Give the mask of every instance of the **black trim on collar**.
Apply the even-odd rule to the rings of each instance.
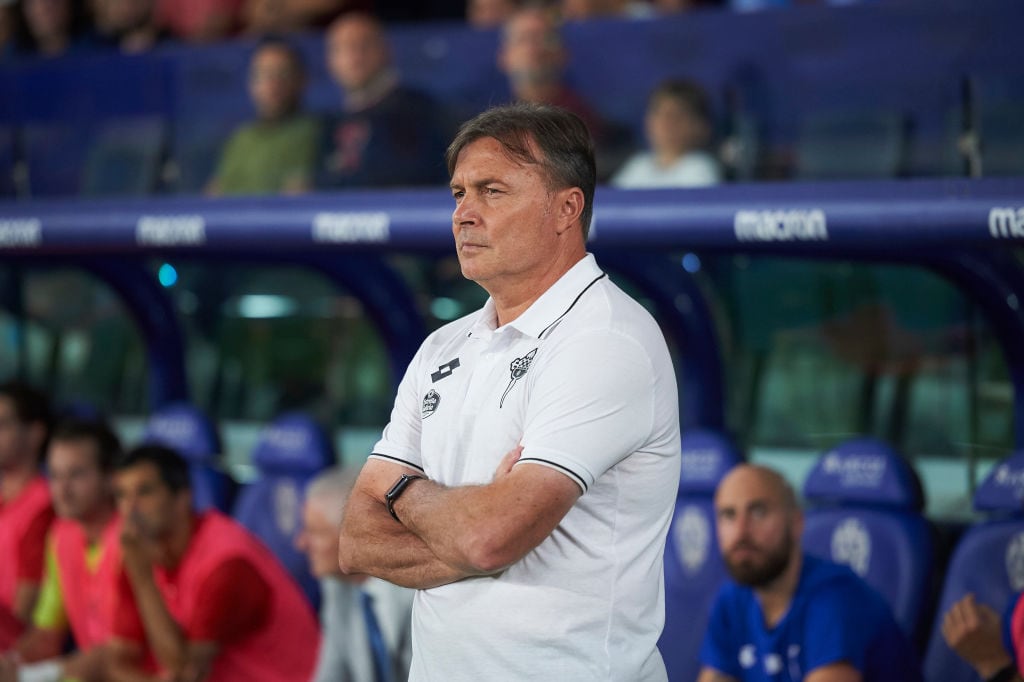
[[[577,296],[565,311],[557,318],[540,332],[539,336],[537,337],[543,339],[545,334],[551,329],[563,318],[567,315],[585,293],[598,281],[607,276],[608,275],[603,272],[588,284]]]

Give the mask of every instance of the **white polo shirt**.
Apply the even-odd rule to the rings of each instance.
[[[544,465],[566,474],[584,493],[547,540],[501,573],[417,592],[413,613],[412,682],[527,680],[647,682],[667,679],[656,644],[664,623],[663,550],[678,485],[680,458],[677,391],[670,355],[658,325],[645,309],[615,286],[588,254],[514,321],[498,329],[491,299],[481,310],[438,329],[423,343],[401,382],[391,419],[372,455],[420,468],[431,479],[448,486],[489,483],[503,455],[521,442],[525,449],[517,466]]]

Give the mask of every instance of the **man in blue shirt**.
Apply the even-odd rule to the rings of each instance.
[[[714,498],[719,546],[732,581],[727,581],[716,598],[701,653],[702,670],[697,682],[921,682],[923,678],[912,647],[894,619],[885,599],[846,567],[805,554],[801,547],[803,517],[792,488],[779,473],[761,466],[743,465],[734,468],[721,482]]]

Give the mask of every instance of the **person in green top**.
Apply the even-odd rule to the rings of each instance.
[[[294,46],[279,38],[267,38],[258,43],[250,62],[248,87],[256,113],[256,119],[243,125],[232,134],[224,148],[217,168],[206,188],[207,194],[215,196],[246,194],[299,193],[309,188],[319,130],[316,118],[301,111],[307,77],[305,64],[301,54]]]

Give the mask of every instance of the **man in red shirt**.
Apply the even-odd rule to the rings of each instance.
[[[114,459],[120,455],[120,442],[108,425],[100,420],[75,420],[62,421],[55,427],[48,450],[47,467],[53,505],[58,517],[51,527],[47,543],[46,566],[41,592],[33,614],[33,626],[17,641],[12,658],[0,665],[0,680],[16,679],[45,681],[67,679],[102,682],[102,646],[110,638],[112,614],[108,610],[108,597],[120,572],[119,525],[110,491],[109,475]],[[69,629],[73,633],[76,651],[61,658]]]
[[[47,442],[51,421],[49,401],[42,393],[20,382],[12,381],[0,385],[0,558],[0,651],[5,651],[11,647],[30,621],[37,598],[43,572],[45,539],[54,516],[46,481],[40,470],[40,464]]]
[[[295,583],[268,549],[244,528],[219,512],[193,513],[187,464],[175,451],[162,446],[144,445],[127,452],[115,465],[113,477],[114,494],[123,527],[120,539],[124,570],[114,597],[114,635],[110,645],[108,680],[166,679],[220,682],[288,682],[309,678],[314,668],[320,632],[313,611]]]

